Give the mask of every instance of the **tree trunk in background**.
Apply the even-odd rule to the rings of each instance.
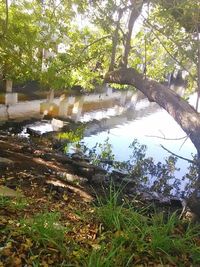
[[[13,81],[11,80],[6,80],[5,83],[5,89],[7,93],[12,93],[12,91]]]
[[[4,26],[2,36],[0,33],[0,37],[5,37],[6,34],[8,30],[9,15],[9,5],[8,0],[5,0],[5,12],[6,16]]]

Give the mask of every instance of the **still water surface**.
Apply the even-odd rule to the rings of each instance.
[[[147,151],[146,155],[154,158],[156,162],[159,161],[164,162],[164,159],[170,155],[167,151],[166,151],[160,146],[162,145],[171,151],[179,155],[187,158],[192,159],[191,154],[195,154],[196,150],[190,139],[185,140],[181,138],[186,136],[185,134],[176,122],[169,116],[167,112],[159,108],[159,109],[151,114],[145,114],[141,117],[114,127],[108,131],[104,131],[88,137],[85,137],[83,140],[86,145],[91,148],[97,143],[103,143],[109,137],[109,143],[112,144],[113,151],[115,155],[117,160],[127,160],[132,151],[129,146],[133,141],[135,137],[138,140],[140,144],[144,144],[147,145]],[[176,166],[180,168],[180,172],[176,173],[177,178],[181,178],[187,171],[188,164],[186,161],[179,159]]]

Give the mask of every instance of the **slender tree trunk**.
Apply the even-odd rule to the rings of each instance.
[[[197,45],[198,53],[197,51],[198,55],[197,60],[198,60],[197,65],[197,76],[198,82],[197,95],[196,110],[198,111],[199,100],[200,96],[200,41],[199,34],[200,34],[197,30]]]
[[[115,68],[114,67],[116,55],[116,51],[118,43],[119,34],[120,22],[123,12],[124,11],[120,9],[118,13],[118,19],[116,24],[116,28],[113,36],[112,43],[112,49],[111,60],[109,68],[109,71],[111,71]]]
[[[129,20],[128,25],[128,31],[126,37],[124,51],[124,53],[121,64],[122,67],[127,67],[128,63],[128,57],[131,47],[131,38],[134,24],[136,20],[139,16],[142,10],[143,4],[143,0],[138,0],[140,1],[134,0],[133,1],[133,7],[131,11]]]

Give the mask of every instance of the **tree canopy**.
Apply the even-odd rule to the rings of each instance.
[[[16,0],[11,2],[3,1],[0,5],[1,18],[0,31],[0,74],[3,79],[12,79],[18,81],[24,81],[32,79],[38,80],[46,86],[57,89],[71,87],[77,83],[87,89],[93,85],[101,82],[106,72],[121,67],[133,67],[158,81],[163,81],[170,72],[180,69],[185,70],[188,75],[188,85],[194,89],[194,83],[197,79],[197,42],[196,33],[199,32],[200,14],[198,1],[182,1],[178,0],[174,1],[158,0],[147,1],[137,0],[116,1],[112,0],[94,1],[53,1],[49,0],[43,1],[34,0],[30,1],[24,0],[20,1]],[[136,24],[138,17],[142,22],[140,26]]]

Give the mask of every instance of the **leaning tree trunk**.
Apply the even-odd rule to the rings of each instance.
[[[181,98],[180,96],[170,89],[162,85],[157,82],[144,77],[144,76],[132,68],[124,68],[111,72],[107,73],[105,77],[105,82],[132,85],[143,93],[151,102],[155,102],[163,108],[170,114],[186,133],[189,137],[193,143],[197,150],[197,155],[198,157],[197,164],[199,176],[197,181],[195,185],[195,189],[191,196],[188,198],[187,203],[193,213],[200,222],[200,136],[200,116],[196,110],[186,101]]]
[[[199,139],[200,131],[200,115],[196,111],[187,101],[183,100],[180,96],[170,89],[163,85],[157,82],[150,79],[146,78],[141,74],[132,68],[124,68],[107,73],[105,77],[105,82],[132,85],[143,93],[151,102],[155,102],[167,111],[176,121],[186,133],[189,137],[193,143],[197,150],[200,156],[200,137]]]

